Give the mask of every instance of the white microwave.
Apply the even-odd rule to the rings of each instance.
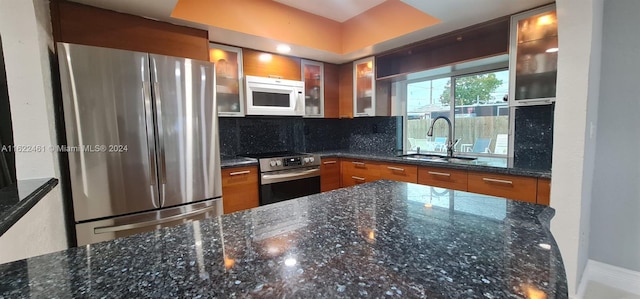
[[[246,80],[246,102],[247,106],[246,111],[246,115],[267,115],[290,116],[304,116],[304,81],[298,81],[252,76],[245,76]]]

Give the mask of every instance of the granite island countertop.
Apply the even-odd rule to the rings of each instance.
[[[268,298],[358,298],[400,297],[417,298],[518,298],[546,294],[547,298],[567,298],[567,287],[565,273],[560,253],[548,227],[555,210],[549,207],[470,193],[401,182],[376,181],[177,226],[0,265],[0,297],[51,297],[132,298],[137,297],[190,298],[233,297]]]

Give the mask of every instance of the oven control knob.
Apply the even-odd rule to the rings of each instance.
[[[275,160],[271,160],[270,162],[270,166],[275,167],[276,165],[276,161]]]
[[[310,158],[306,157],[304,159],[304,163],[310,163]]]
[[[281,166],[282,165],[282,161],[280,160],[276,160],[276,164],[277,166]]]

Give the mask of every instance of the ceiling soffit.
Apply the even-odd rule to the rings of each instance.
[[[281,42],[338,54],[347,54],[439,23],[439,20],[398,0],[388,0],[342,23],[294,8],[275,1],[251,0],[237,0],[233,1],[217,0],[179,0],[172,13],[171,17],[255,36],[263,37]],[[210,36],[214,41],[223,42],[214,36]]]
[[[333,20],[339,22],[343,22],[372,8],[373,7],[385,2],[385,0],[333,0],[311,1],[289,0],[272,0],[291,7]]]

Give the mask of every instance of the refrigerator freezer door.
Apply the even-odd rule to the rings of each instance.
[[[202,202],[176,207],[124,216],[109,219],[90,222],[82,223],[76,225],[77,239],[78,246],[110,240],[139,233],[151,231],[161,228],[217,216],[222,215],[222,205],[221,199],[215,199]]]
[[[93,219],[150,210],[159,207],[153,129],[152,109],[151,104],[148,54],[135,52],[61,43],[58,43],[59,62],[62,90],[67,142],[68,147],[59,149],[68,152],[71,185],[76,222]]]
[[[215,74],[213,64],[194,60],[156,55],[150,55],[153,92],[156,109],[157,129],[158,167],[161,205],[165,207],[219,197],[222,195],[218,138],[217,106],[215,102]]]

